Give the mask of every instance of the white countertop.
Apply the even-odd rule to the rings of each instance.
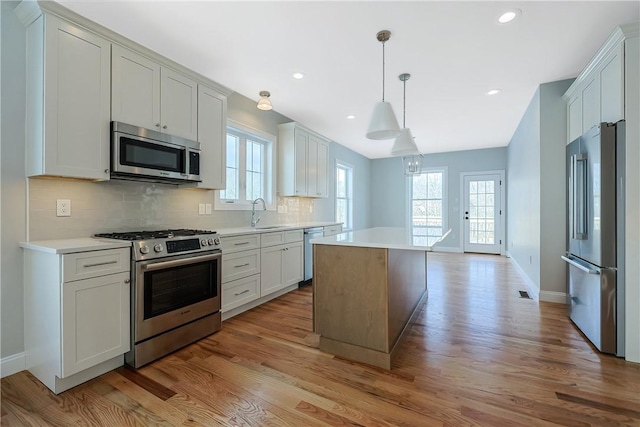
[[[349,246],[392,249],[432,251],[431,246],[413,244],[411,230],[407,228],[380,227],[341,233],[334,236],[313,239],[309,242],[315,244]]]
[[[85,238],[71,238],[73,239],[50,240],[32,241],[19,243],[20,247],[27,249],[56,254],[64,254],[100,250],[112,249],[130,247],[132,242],[127,241],[107,239]]]
[[[265,224],[258,224],[258,226],[254,228],[248,226],[244,227],[222,228],[216,229],[217,232],[221,237],[247,234],[262,233],[274,232],[299,229],[305,228],[320,227],[343,224],[338,222],[308,222],[306,223],[299,223],[286,225],[271,224],[273,225]]]

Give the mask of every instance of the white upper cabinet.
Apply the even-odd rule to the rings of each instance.
[[[328,197],[328,163],[329,141],[293,122],[279,125],[278,151],[279,155],[278,160],[278,186],[280,195],[285,196]]]
[[[630,34],[637,31],[637,23],[617,28],[597,53],[594,58],[584,69],[565,93],[563,97],[567,104],[567,144],[601,122],[616,122],[625,119],[625,81],[624,70],[625,58],[624,51],[625,41]]]
[[[103,38],[52,15],[41,15],[27,26],[27,123],[26,127],[27,141],[27,176],[43,175],[103,180],[109,179],[110,101],[110,43]]]
[[[201,145],[201,176],[202,182],[198,184],[198,188],[217,189],[224,189],[226,185],[226,101],[226,97],[213,89],[199,85],[198,90],[198,140]]]
[[[163,67],[143,56],[122,47],[114,45],[112,59],[113,82],[112,89],[112,119],[145,128],[152,129],[193,140],[197,139],[198,115],[197,117],[198,87],[197,82],[169,68]]]
[[[112,120],[118,121],[145,128],[160,130],[160,65],[136,53],[117,45],[113,45],[112,52],[112,70],[113,74],[112,97]]]

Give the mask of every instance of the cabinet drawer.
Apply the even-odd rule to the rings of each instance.
[[[231,237],[221,237],[221,247],[223,254],[226,254],[260,248],[260,243],[261,239],[259,234],[250,234],[248,235],[237,236]]]
[[[284,237],[285,243],[295,242],[302,241],[303,239],[303,231],[304,230],[300,229],[299,230],[295,230],[287,231],[284,232]]]
[[[222,282],[224,283],[252,275],[260,273],[260,251],[256,248],[255,250],[239,252],[230,254],[223,253],[222,260]]]
[[[259,296],[260,274],[257,274],[252,276],[244,278],[223,284],[222,289],[222,311],[225,312],[257,299]]]
[[[130,248],[124,248],[68,254],[63,255],[63,281],[68,282],[122,272],[128,272],[130,269]]]
[[[331,236],[342,233],[342,225],[334,225],[332,226],[325,226],[323,235],[326,237],[327,236]]]
[[[261,240],[261,247],[267,247],[282,244],[285,242],[284,237],[284,232],[273,232],[271,233],[263,233]]]

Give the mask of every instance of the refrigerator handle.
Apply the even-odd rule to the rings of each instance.
[[[581,264],[580,264],[573,260],[567,257],[561,255],[561,259],[573,266],[589,274],[593,274],[597,275],[601,273],[597,270],[589,268]]]
[[[571,169],[573,180],[573,220],[572,238],[578,240],[583,240],[587,239],[586,227],[587,219],[587,168],[586,166],[587,156],[583,154],[572,155]]]

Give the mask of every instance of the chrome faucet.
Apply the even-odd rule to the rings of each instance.
[[[257,202],[261,201],[263,205],[263,210],[266,210],[266,204],[263,198],[257,198],[252,202],[251,223],[251,227],[256,227],[257,223],[260,221],[260,217],[256,218],[256,214],[255,210]]]

